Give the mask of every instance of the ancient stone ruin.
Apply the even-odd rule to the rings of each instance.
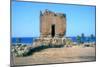
[[[66,31],[66,15],[63,13],[57,13],[50,11],[46,9],[44,12],[40,11],[40,37],[34,42],[32,43],[36,46],[35,47],[43,45],[53,45],[51,46],[57,45],[55,46],[61,45],[65,45],[66,41],[65,35]]]
[[[66,31],[66,15],[62,13],[57,13],[47,10],[43,11],[45,12],[40,12],[40,31],[41,35],[39,36],[44,37],[63,37],[65,35]]]

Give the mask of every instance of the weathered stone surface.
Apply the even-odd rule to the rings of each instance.
[[[66,30],[66,15],[62,13],[57,13],[46,10],[43,12],[40,11],[40,35],[39,39],[38,39],[34,42],[33,43],[34,47],[45,46],[61,46],[65,45],[66,38],[64,37]]]
[[[39,38],[41,39],[36,39],[38,40],[33,43],[34,47],[35,48],[41,46],[53,46],[51,47],[59,46],[57,47],[66,45],[66,38]]]
[[[57,36],[63,37],[65,35],[66,29],[66,15],[62,13],[56,13],[46,10],[42,13],[41,11],[40,14],[41,12],[40,17],[40,32],[42,37],[48,37],[46,36],[52,35],[52,25],[56,26],[55,27],[55,35],[59,35]]]

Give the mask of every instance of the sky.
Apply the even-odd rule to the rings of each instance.
[[[45,11],[43,10],[47,9],[51,11],[61,13],[65,13],[66,15],[66,35],[64,36],[74,36],[81,35],[83,32],[85,36],[90,36],[91,34],[95,35],[95,13],[96,9],[95,6],[78,5],[66,4],[58,4],[44,3],[28,2],[20,2],[12,1],[12,24],[11,22],[12,26],[11,24],[12,30],[12,37],[39,37],[40,35],[40,11]]]

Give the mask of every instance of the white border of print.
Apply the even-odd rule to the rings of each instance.
[[[0,0],[0,67],[10,67],[10,0]],[[99,0],[83,0],[85,1],[81,0],[83,1],[79,0],[68,0],[70,1],[66,0],[35,0],[38,1],[44,2],[47,1],[45,2],[49,1],[48,2],[52,1],[50,2],[64,3],[79,4],[92,5],[96,5],[96,37],[97,35],[96,40],[96,46],[97,44],[96,48],[96,52],[97,50],[96,55],[97,53],[96,57],[97,55],[96,60],[96,62],[91,62],[77,63],[62,64],[43,65],[38,65],[35,67],[67,67],[65,66],[70,67],[99,67],[100,57],[100,40],[99,42],[100,38],[100,6],[99,8],[100,4]],[[34,67],[32,66],[24,66],[27,67]]]
[[[94,0],[16,0],[19,1],[31,1],[44,2],[48,2],[61,3],[66,3],[75,4],[79,4],[92,5],[96,5],[96,1]]]

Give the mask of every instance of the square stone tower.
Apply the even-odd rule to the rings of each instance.
[[[41,12],[40,10],[40,36],[43,37],[53,37],[51,38],[56,37],[60,37],[61,38],[62,36],[63,38],[66,32],[66,15],[62,13],[57,13],[50,11],[46,9],[44,12]]]

